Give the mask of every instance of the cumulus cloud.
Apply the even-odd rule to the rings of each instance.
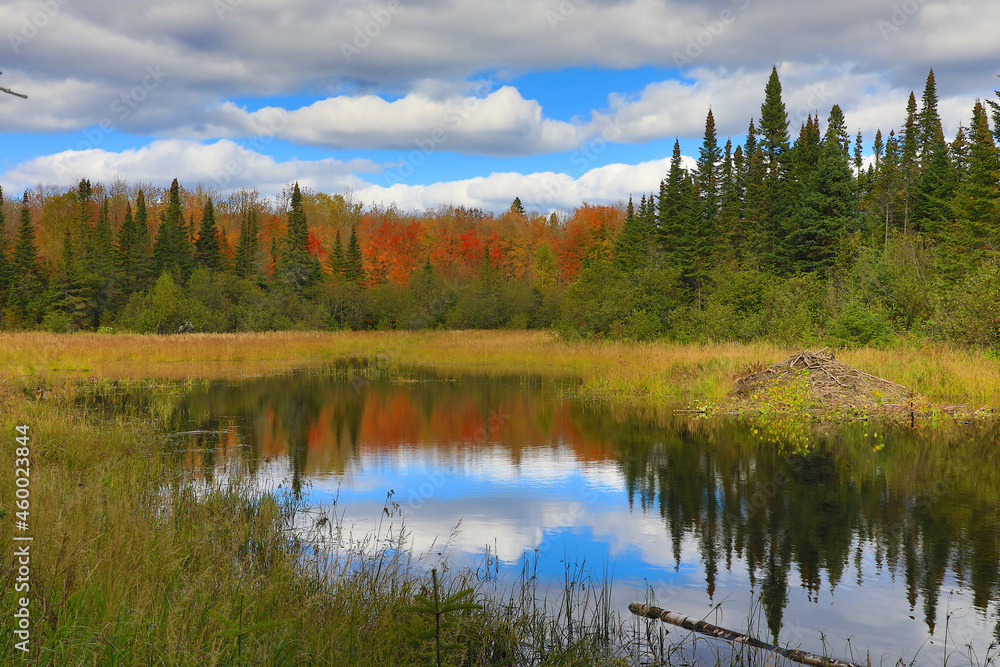
[[[113,100],[137,86],[149,66],[171,72],[156,103],[122,121],[124,130],[170,135],[180,124],[207,137],[220,104],[235,98],[306,92],[321,106],[299,110],[303,118],[344,110],[344,92],[362,90],[440,99],[441,90],[485,71],[550,71],[572,66],[681,68],[686,74],[766,70],[773,63],[863,62],[862,77],[877,71],[887,86],[909,88],[932,66],[938,68],[944,97],[991,85],[1000,53],[994,27],[1000,23],[1000,4],[984,1],[909,0],[888,5],[852,0],[836,4],[791,4],[790,0],[629,0],[623,1],[487,0],[475,3],[444,0],[418,4],[410,0],[373,0],[367,3],[308,0],[272,5],[236,0],[180,0],[166,4],[115,0],[99,3],[12,1],[0,8],[0,24],[9,26],[10,53],[4,64],[47,102],[35,108],[41,122],[10,126],[14,130],[56,131],[66,126],[86,127],[101,120]],[[538,131],[530,101],[497,90],[491,102],[507,124],[518,119],[521,137]],[[541,119],[542,137],[557,143],[576,131]],[[336,130],[319,126],[303,132],[316,141],[341,142]],[[665,121],[635,122],[635,137],[652,135]],[[645,93],[650,103],[673,92],[669,85]],[[82,90],[62,94],[73,81]],[[698,92],[705,96],[714,91],[704,84]],[[372,104],[362,96],[353,105]]]
[[[419,211],[444,205],[459,205],[495,211],[506,210],[514,198],[519,196],[526,207],[540,212],[571,210],[584,202],[595,204],[613,204],[657,190],[669,166],[669,159],[653,160],[633,165],[615,164],[590,167],[578,177],[558,172],[517,173],[501,172],[472,178],[421,185],[394,184],[388,187],[370,181],[387,167],[364,159],[341,161],[333,159],[280,161],[228,139],[206,144],[191,140],[157,140],[144,147],[116,152],[98,148],[65,151],[25,161],[3,174],[3,188],[11,193],[38,185],[73,186],[83,177],[106,183],[116,178],[167,185],[175,177],[191,187],[201,184],[227,194],[243,187],[259,190],[263,196],[277,196],[292,180],[321,192],[353,191],[355,198],[368,204],[395,205],[401,209]],[[694,167],[694,158],[683,156],[683,165],[688,168]]]
[[[480,96],[453,96],[437,99],[422,93],[413,93],[392,102],[374,95],[332,97],[292,111],[271,106],[250,113],[230,103],[222,104],[216,116],[216,122],[234,133],[246,136],[277,132],[278,136],[299,143],[331,148],[392,149],[413,148],[416,142],[423,142],[429,149],[493,155],[519,155],[565,151],[577,147],[587,129],[568,123],[544,118],[541,107],[536,101],[524,99],[514,87],[505,86]]]
[[[7,171],[3,178],[6,189],[13,192],[40,184],[72,187],[83,177],[96,181],[108,182],[120,177],[133,181],[167,184],[174,178],[191,185],[201,184],[227,193],[242,188],[257,189],[266,195],[279,195],[286,184],[296,180],[305,186],[329,192],[354,188],[365,183],[358,174],[378,171],[379,166],[368,160],[361,159],[345,162],[333,159],[278,161],[271,157],[226,139],[207,144],[189,140],[168,139],[155,141],[144,147],[115,152],[99,148],[66,151],[29,160]]]

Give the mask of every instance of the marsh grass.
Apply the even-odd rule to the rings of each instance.
[[[579,379],[576,395],[610,404],[646,408],[669,402],[722,399],[730,392],[734,380],[752,369],[777,363],[797,350],[765,342],[705,344],[606,342],[568,342],[547,331],[431,331],[423,332],[283,332],[240,334],[196,334],[176,335],[0,333],[0,382],[23,377],[40,384],[61,376],[108,378],[243,378],[351,358],[367,358],[380,368],[417,364],[445,372],[473,372],[495,374],[532,374]],[[866,372],[904,385],[935,402],[1000,407],[1000,362],[985,353],[942,346],[902,343],[892,348],[858,348],[838,351],[837,358]]]
[[[129,415],[98,422],[77,403],[70,385],[53,385],[43,400],[9,384],[0,391],[3,432],[13,434],[17,423],[30,425],[32,470],[30,532],[33,537],[30,588],[32,618],[31,663],[42,665],[288,665],[293,664],[394,665],[414,663],[427,649],[411,641],[421,621],[412,608],[416,596],[429,586],[428,573],[405,548],[405,530],[380,529],[361,541],[342,540],[337,521],[320,521],[285,489],[261,490],[245,472],[235,468],[211,483],[172,466],[163,451],[164,440],[152,419]],[[505,593],[494,590],[472,568],[449,572],[439,583],[446,596],[470,587],[476,605],[453,611],[446,642],[461,649],[449,651],[447,664],[624,664],[614,616],[607,605],[593,606],[600,598],[574,596],[572,623],[548,614],[553,602],[528,579]],[[12,557],[4,557],[0,574],[0,611],[9,619],[17,605]],[[0,631],[1,655],[15,656],[10,623]],[[2,498],[13,498],[13,476],[5,476],[0,486]],[[0,538],[10,544],[13,520],[5,515]],[[574,573],[567,581],[571,590],[580,582]],[[335,539],[317,540],[320,531]]]

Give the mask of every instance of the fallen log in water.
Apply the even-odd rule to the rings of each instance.
[[[629,609],[634,615],[655,619],[709,636],[774,652],[798,663],[820,667],[863,667],[856,664],[811,654],[800,650],[783,648],[737,632],[719,627],[697,619],[642,603],[634,602],[629,605]]]

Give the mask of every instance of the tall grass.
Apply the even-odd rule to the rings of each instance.
[[[241,334],[142,335],[15,333],[0,334],[0,378],[28,377],[41,378],[65,375],[117,378],[200,378],[243,377],[352,357],[377,358],[388,364],[422,364],[446,371],[543,374],[579,378],[581,396],[623,405],[647,407],[669,401],[699,399],[716,402],[728,393],[734,380],[752,364],[773,364],[791,355],[795,350],[766,342],[706,344],[601,342],[569,343],[545,331],[432,331],[428,332],[284,332]],[[842,360],[870,373],[904,385],[936,402],[1000,406],[1000,362],[982,352],[939,346],[902,344],[892,348],[860,348],[837,353]]]
[[[318,540],[304,525],[320,526],[291,495],[261,490],[243,471],[230,469],[224,479],[210,484],[169,465],[155,423],[129,416],[99,423],[74,406],[74,390],[65,383],[51,387],[44,399],[35,398],[31,388],[0,388],[1,431],[13,440],[16,423],[31,426],[31,531],[33,538],[30,583],[32,620],[30,662],[39,665],[279,665],[302,664],[373,665],[420,664],[419,615],[405,609],[431,581],[405,550],[403,534],[373,536],[375,541]],[[471,585],[481,609],[460,611],[449,626],[447,664],[623,664],[618,618],[578,597],[572,600],[577,632],[562,633],[562,620],[546,611],[553,605],[525,579],[522,588],[498,595],[472,568],[451,572],[441,585],[451,591]],[[0,613],[9,621],[23,592],[14,591],[15,564],[11,555],[0,563]],[[0,629],[0,653],[5,660],[17,655],[9,622]],[[11,545],[13,518],[5,501],[0,538]],[[3,499],[14,498],[13,475],[4,475],[0,484]],[[324,521],[328,535],[338,534]]]

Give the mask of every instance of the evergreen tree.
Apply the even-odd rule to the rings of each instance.
[[[241,278],[252,278],[257,271],[257,264],[260,245],[258,215],[256,207],[250,205],[243,211],[240,234],[235,253],[235,274]]]
[[[910,225],[910,215],[915,186],[920,173],[918,158],[919,144],[919,131],[917,119],[917,106],[914,94],[911,90],[906,109],[907,115],[902,134],[901,143],[901,161],[900,170],[902,178],[903,192],[903,226],[904,232],[908,230]]]
[[[740,192],[737,168],[734,163],[732,140],[727,140],[721,167],[721,178],[720,205],[716,235],[719,250],[736,258],[740,258],[746,241],[744,230],[740,220]],[[737,146],[737,152],[742,150]]]
[[[309,251],[308,227],[302,201],[302,196],[297,181],[293,188],[285,240],[279,263],[279,275],[282,282],[298,291],[311,284],[314,278],[314,268],[312,258]]]
[[[838,116],[839,106],[831,109],[831,117],[821,150],[816,170],[802,194],[802,202],[791,228],[782,243],[782,254],[787,258],[786,267],[796,272],[822,271],[830,268],[833,263],[840,234],[849,226],[853,211],[853,179],[847,157],[844,153],[840,135],[842,127],[842,115]]]
[[[350,282],[360,284],[364,279],[364,270],[363,265],[362,252],[358,238],[356,226],[352,228],[344,263],[344,277]]]
[[[3,210],[4,200],[2,186],[0,186],[0,309],[4,306],[7,300],[7,294],[11,279],[11,265],[7,258],[8,245],[6,231],[5,215]],[[2,322],[2,315],[0,315],[0,322]]]
[[[703,142],[699,155],[696,168],[698,189],[701,200],[701,217],[705,233],[714,235],[714,229],[719,207],[720,196],[719,170],[722,159],[721,150],[718,145],[714,117],[710,108],[706,120]]]
[[[19,322],[23,324],[33,324],[36,318],[34,311],[37,305],[37,301],[44,289],[37,250],[34,239],[35,235],[29,203],[28,191],[24,191],[21,210],[21,222],[16,245],[11,260],[11,272],[12,278],[7,301]]]
[[[951,199],[954,194],[955,184],[955,173],[948,156],[947,146],[942,142],[934,142],[930,148],[930,155],[926,169],[920,175],[914,188],[913,209],[913,226],[916,231],[925,231],[937,235],[943,233],[950,222]]]
[[[52,282],[49,300],[52,310],[67,317],[69,330],[73,331],[90,327],[92,323],[92,314],[95,309],[95,305],[88,295],[88,290],[84,282],[81,268],[73,249],[72,239],[69,230],[64,233],[61,261]]]
[[[109,215],[109,202],[105,196],[101,203],[97,223],[93,229],[89,245],[91,254],[86,258],[84,279],[88,293],[87,301],[93,306],[90,315],[90,326],[95,329],[99,327],[106,313],[110,308],[117,292],[115,247],[113,232]]]
[[[626,218],[621,231],[615,242],[614,251],[614,264],[621,270],[627,272],[633,271],[644,265],[647,248],[643,238],[641,226],[641,219],[635,212],[631,195],[627,207]]]
[[[119,283],[124,295],[128,296],[136,290],[137,277],[134,263],[134,252],[133,247],[136,240],[136,225],[130,202],[127,202],[124,218],[119,230],[115,258],[116,269],[119,276]]]
[[[345,269],[345,260],[344,251],[340,231],[338,228],[335,235],[334,249],[330,256],[330,266],[332,274],[335,278],[339,278],[343,277]],[[427,260],[429,263],[429,255]]]
[[[782,98],[782,87],[774,66],[765,89],[765,100],[761,107],[760,126],[758,132],[761,138],[760,144],[765,161],[766,176],[765,183],[768,206],[761,218],[762,230],[763,254],[773,262],[778,252],[778,245],[785,222],[790,216],[792,205],[792,192],[788,186],[788,156],[789,146],[788,123],[786,108]]]
[[[769,170],[776,175],[780,175],[784,155],[789,149],[788,121],[786,108],[782,98],[782,87],[774,65],[771,74],[765,88],[765,100],[761,106],[761,110],[759,134],[761,138],[761,145],[764,152]]]
[[[979,251],[987,247],[996,248],[1000,242],[1000,167],[1000,155],[990,130],[986,109],[978,99],[973,109],[968,141],[965,151],[966,161],[965,169],[959,183],[952,211],[960,226],[957,232],[965,247]]]
[[[917,130],[917,154],[922,172],[926,170],[934,152],[934,144],[944,144],[944,138],[942,126],[938,111],[938,100],[936,90],[936,85],[933,70],[930,69],[926,82],[920,111],[916,118]]]
[[[218,235],[218,229],[215,223],[212,197],[208,197],[205,204],[198,237],[195,243],[195,253],[197,265],[212,271],[220,271],[222,267],[222,259]]]
[[[993,131],[993,135],[999,145],[1000,143],[1000,102],[993,100],[987,100],[988,105],[992,108]],[[1000,97],[1000,89],[994,92],[999,99]]]
[[[186,282],[193,267],[193,257],[187,233],[187,225],[184,220],[178,181],[174,178],[168,193],[167,205],[161,216],[161,220],[153,251],[155,273],[159,275],[165,272],[170,273],[175,284],[182,284]]]
[[[134,291],[142,291],[151,286],[154,279],[155,270],[151,248],[152,240],[148,219],[148,212],[143,191],[139,190],[137,197],[134,222],[135,232],[130,249],[130,258],[129,263],[134,269]]]
[[[685,205],[683,198],[683,183],[685,176],[685,171],[682,167],[680,146],[679,141],[675,141],[667,179],[661,182],[661,189],[657,204],[657,228],[660,244],[668,258],[672,259],[679,243],[682,232],[682,211]]]
[[[526,218],[526,212],[519,197],[515,197],[511,205],[510,210],[513,213],[521,216]]]

